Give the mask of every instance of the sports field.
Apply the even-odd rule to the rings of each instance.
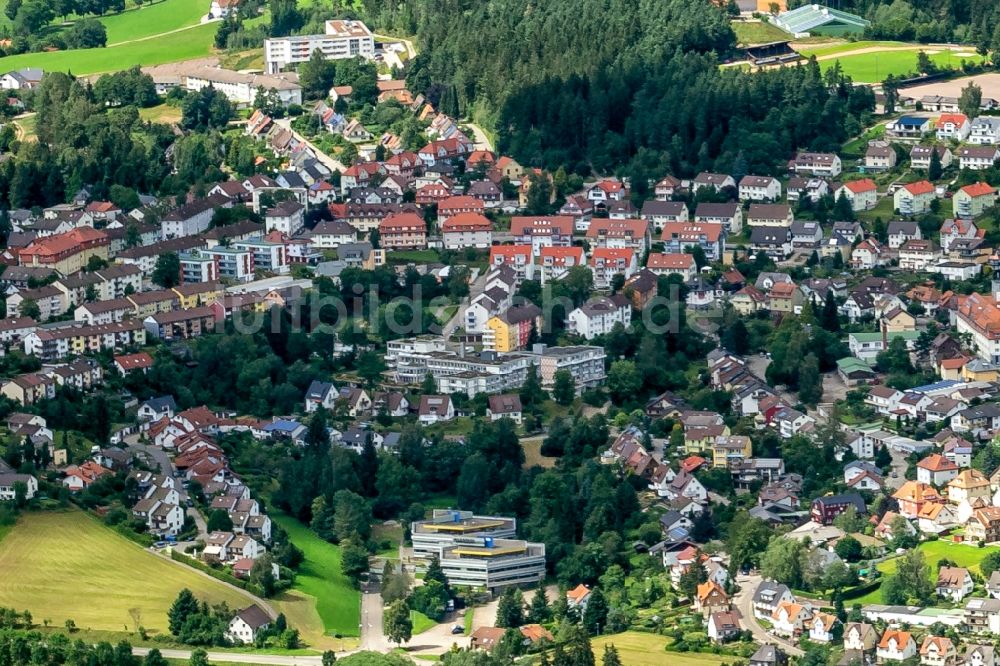
[[[982,56],[978,55],[973,47],[950,46],[952,47],[888,41],[860,41],[843,43],[799,44],[795,45],[796,50],[808,57],[815,56],[824,70],[839,62],[842,70],[856,82],[871,83],[883,81],[888,75],[902,76],[916,73],[917,53],[923,50],[935,65],[943,69],[959,69],[963,60],[977,63],[982,61]]]
[[[243,607],[252,602],[249,597],[193,570],[151,554],[81,511],[75,511],[31,513],[22,516],[15,527],[0,540],[0,606],[30,611],[37,623],[47,620],[58,626],[71,618],[80,629],[133,631],[129,609],[138,608],[141,614],[141,625],[152,631],[166,632],[167,611],[181,589],[188,588],[198,597],[212,603],[225,602],[234,607]]]
[[[318,633],[328,635],[357,636],[360,616],[360,593],[342,572],[340,551],[338,547],[321,539],[308,528],[297,521],[286,516],[272,515],[273,519],[288,533],[292,542],[303,551],[305,559],[296,576],[293,590],[296,594],[289,599],[279,598],[278,608],[287,614],[290,625],[300,629],[311,646],[318,647],[315,637]],[[312,609],[303,606],[300,602],[303,596],[312,599]],[[291,615],[285,608],[287,601],[293,606]],[[314,618],[318,616],[321,626],[317,627]],[[299,624],[293,620],[292,613],[299,619]],[[308,639],[311,632],[313,640]]]
[[[603,656],[605,645],[614,645],[619,653],[623,666],[660,666],[665,663],[675,666],[718,666],[725,661],[730,661],[731,657],[694,653],[666,652],[666,647],[670,639],[660,635],[631,631],[605,636],[596,636],[590,641],[598,664]]]
[[[890,75],[899,76],[916,73],[918,48],[911,51],[891,51],[849,55],[839,58],[821,61],[820,65],[825,70],[839,62],[844,73],[852,78],[855,82],[870,83],[880,82]],[[960,69],[962,60],[979,63],[983,57],[971,51],[961,54],[950,52],[928,53],[930,60],[941,69]]]

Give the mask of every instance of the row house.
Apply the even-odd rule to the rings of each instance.
[[[694,222],[700,224],[720,224],[726,233],[737,234],[741,232],[743,223],[743,212],[741,206],[737,203],[699,203],[695,211]]]
[[[25,336],[23,343],[25,353],[36,356],[44,361],[58,360],[67,356],[104,351],[117,351],[125,348],[144,345],[146,341],[145,330],[140,322],[133,320],[124,320],[120,322],[91,326],[80,324],[73,324],[57,328],[37,330]]]
[[[608,334],[615,326],[619,324],[626,328],[631,324],[631,305],[628,299],[621,293],[610,297],[597,296],[590,299],[579,307],[567,313],[566,326],[567,332],[578,334],[588,340],[598,336]]]
[[[157,314],[146,318],[143,324],[149,336],[166,341],[170,341],[178,339],[190,339],[215,330],[216,322],[215,312],[208,306],[200,306],[188,309]]]
[[[42,373],[28,373],[13,377],[0,383],[0,392],[5,398],[25,406],[35,404],[40,401],[54,398],[56,385],[52,378]]]
[[[794,222],[794,215],[790,206],[786,204],[759,204],[755,203],[750,205],[747,217],[747,224],[752,227],[764,226],[769,227],[790,227]]]

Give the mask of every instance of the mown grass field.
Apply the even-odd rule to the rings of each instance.
[[[71,72],[75,75],[89,75],[116,71],[136,65],[145,66],[162,64],[210,56],[217,25],[209,23],[159,37],[103,48],[60,51],[41,53],[28,53],[0,58],[0,70],[8,71],[25,67],[39,67],[47,71]]]
[[[808,44],[798,44],[795,49],[805,55],[812,55],[821,56],[847,52],[876,47],[883,48],[887,48],[913,46],[904,42],[888,41],[861,41],[851,42],[847,42]]]
[[[195,571],[151,554],[81,511],[26,513],[0,542],[0,606],[30,611],[37,623],[48,619],[56,626],[72,618],[78,627],[112,631],[132,631],[129,609],[138,608],[141,613],[141,624],[151,631],[167,632],[167,610],[181,589],[188,588],[198,597],[212,603],[226,602],[233,607],[243,607],[252,602],[249,597]]]
[[[272,515],[273,519],[288,533],[293,543],[303,551],[305,559],[296,577],[293,591],[302,595],[279,599],[278,607],[287,614],[291,611],[298,623],[288,614],[289,625],[300,629],[310,646],[318,647],[317,641],[309,638],[320,632],[325,635],[359,636],[358,626],[360,615],[360,593],[341,571],[341,555],[338,547],[319,538],[308,528],[292,518],[280,515]],[[304,606],[302,597],[307,601],[312,601],[312,613]],[[313,614],[320,624],[316,626]]]
[[[107,44],[112,46],[121,42],[157,35],[188,26],[197,25],[201,17],[207,13],[210,4],[201,0],[162,0],[151,4],[144,4],[136,8],[101,19],[107,31]]]
[[[614,645],[619,653],[623,666],[661,666],[666,663],[672,666],[718,666],[724,661],[731,661],[733,657],[696,653],[666,652],[666,647],[670,639],[660,635],[631,631],[605,636],[598,636],[592,639],[591,644],[597,661],[599,662],[604,652],[604,645]]]
[[[749,22],[751,21],[733,21],[731,26],[736,35],[738,44],[744,45],[761,44],[787,39],[791,36],[779,28],[769,23],[761,21]]]
[[[915,73],[919,48],[905,51],[889,51],[851,55],[833,59],[824,60],[819,63],[825,71],[839,62],[844,73],[852,78],[855,82],[870,83],[880,82],[890,75],[899,76]],[[960,56],[955,52],[942,52],[929,54],[929,58],[940,68],[960,69],[962,60],[979,63],[983,57],[970,51]]]

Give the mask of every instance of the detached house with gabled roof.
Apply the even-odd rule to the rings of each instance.
[[[984,181],[961,187],[953,197],[953,213],[956,218],[972,218],[980,216],[988,209],[996,205],[997,195],[997,190]]]
[[[450,395],[422,395],[420,401],[418,411],[418,419],[421,424],[426,425],[430,425],[442,421],[446,421],[454,419],[456,415],[453,403],[451,399]]]
[[[957,151],[957,155],[959,159],[959,164],[961,169],[982,170],[992,167],[1000,157],[1000,149],[996,146],[980,146],[971,145],[960,147]]]
[[[929,635],[925,637],[919,650],[920,658],[920,662],[922,666],[951,666],[957,662],[958,655],[955,647],[952,641],[946,637]]]
[[[901,215],[909,217],[921,214],[930,210],[932,202],[936,199],[936,193],[934,185],[926,180],[905,184],[895,192],[893,196],[895,210]],[[893,247],[891,234],[890,236],[890,247]]]
[[[918,482],[924,483],[937,486],[941,486],[946,484],[953,479],[958,476],[960,467],[940,454],[935,453],[928,456],[917,463],[917,478]]]
[[[747,175],[740,180],[738,185],[739,197],[741,201],[773,202],[781,199],[782,189],[781,183],[778,179],[768,176],[761,176]]]
[[[691,192],[696,194],[699,189],[705,187],[710,188],[716,191],[729,187],[736,188],[736,181],[730,176],[726,174],[722,174],[706,172],[700,172],[691,182]]]
[[[936,134],[937,139],[944,140],[963,141],[970,135],[971,127],[968,117],[961,113],[947,113],[940,116],[935,122]]]
[[[894,630],[885,630],[876,648],[876,655],[878,663],[883,663],[889,661],[896,661],[901,662],[917,655],[917,646],[910,632]]]
[[[798,175],[810,175],[828,177],[835,177],[840,175],[842,171],[842,163],[839,156],[832,153],[823,153],[801,152],[790,163],[791,170]]]
[[[967,568],[942,566],[939,570],[935,588],[937,595],[957,603],[973,592],[973,580]]]
[[[792,638],[800,636],[807,630],[807,624],[812,618],[812,612],[806,606],[794,602],[784,601],[779,603],[771,618],[773,632],[778,635]]]
[[[865,179],[855,180],[845,182],[838,190],[834,192],[834,198],[838,199],[842,196],[846,197],[851,203],[852,208],[855,212],[873,209],[877,204],[877,185],[873,180],[866,178]]]

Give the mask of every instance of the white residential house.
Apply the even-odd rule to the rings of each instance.
[[[777,201],[781,198],[782,192],[781,182],[777,179],[769,176],[761,176],[747,175],[741,179],[738,186],[739,192],[739,200],[744,201],[767,202]]]
[[[876,649],[876,658],[879,663],[890,661],[902,662],[917,655],[917,647],[915,641],[909,632],[896,630],[886,630],[883,634]]]
[[[926,180],[905,184],[893,194],[894,208],[902,216],[910,217],[928,212],[936,197],[935,186]],[[890,247],[892,247],[892,239],[890,235]]]
[[[942,566],[939,570],[935,587],[937,595],[957,603],[972,593],[974,585],[970,572],[966,568],[958,567]]]
[[[611,332],[615,325],[620,324],[627,329],[630,324],[632,305],[628,298],[620,293],[610,297],[594,297],[570,312],[567,316],[566,326],[567,332],[575,333],[589,340],[600,335],[605,335]]]
[[[963,141],[969,136],[971,129],[969,120],[964,114],[958,113],[943,114],[936,120],[936,135],[939,140],[946,140]]]
[[[254,604],[242,610],[234,616],[230,622],[226,632],[227,639],[234,643],[247,644],[253,644],[261,632],[266,630],[270,625],[272,620],[268,614],[258,606]]]
[[[834,194],[834,198],[839,199],[842,195],[851,203],[852,208],[855,212],[873,209],[877,204],[877,185],[872,179],[867,179],[854,180],[845,182]]]
[[[972,122],[968,142],[977,145],[995,145],[1000,143],[1000,118],[992,116],[979,116]]]

